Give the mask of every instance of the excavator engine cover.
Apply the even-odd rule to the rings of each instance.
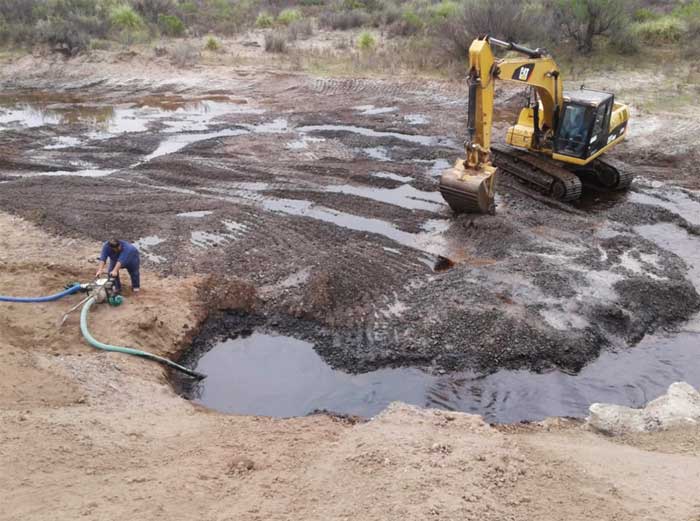
[[[495,208],[493,187],[495,170],[494,166],[483,164],[480,170],[466,169],[462,160],[458,160],[453,168],[444,171],[440,180],[439,189],[444,199],[455,213],[494,213]]]

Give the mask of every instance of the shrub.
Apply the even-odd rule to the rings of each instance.
[[[220,50],[221,49],[221,45],[219,41],[215,38],[213,36],[209,36],[205,44],[205,49],[212,52],[216,52]]]
[[[617,31],[624,31],[629,22],[627,16],[627,0],[555,0],[553,6],[554,19],[561,26],[563,34],[574,41],[578,50],[584,54],[590,54],[593,49],[594,37],[602,35],[613,34]]]
[[[685,20],[700,20],[700,0],[692,0],[684,4],[675,8],[673,12],[674,15]]]
[[[162,14],[158,16],[158,24],[161,30],[164,34],[168,36],[175,37],[183,36],[185,32],[185,26],[181,19],[174,15],[166,15]]]
[[[176,65],[182,67],[192,66],[200,59],[200,50],[193,45],[186,42],[180,42],[173,47],[172,54],[172,62]]]
[[[432,5],[429,9],[430,16],[433,23],[440,22],[459,15],[460,7],[457,2],[450,0],[444,0],[437,4]]]
[[[404,11],[401,18],[403,22],[413,29],[415,33],[422,28],[424,24],[420,16],[414,11],[409,9],[409,10]]]
[[[342,4],[342,8],[346,10],[359,10],[374,11],[380,8],[383,3],[379,0],[343,0]]]
[[[322,6],[325,4],[325,0],[300,0],[299,4],[303,6]]]
[[[634,31],[639,38],[644,42],[648,44],[656,44],[677,43],[681,41],[688,29],[687,24],[674,16],[667,15],[657,19],[644,22],[635,25]]]
[[[376,27],[388,26],[401,20],[403,12],[399,6],[393,3],[388,3],[384,5],[382,10],[375,12],[372,16],[372,25]]]
[[[457,16],[452,17],[439,24],[435,29],[436,36],[442,41],[442,46],[457,59],[464,60],[467,55],[471,43],[477,35],[488,34],[506,40],[521,43],[527,42],[536,36],[540,36],[541,21],[524,3],[517,0],[502,0],[497,4],[489,0],[467,0]]]
[[[645,22],[659,18],[660,16],[659,14],[647,8],[640,8],[635,11],[633,17],[634,22]]]
[[[141,29],[144,24],[142,19],[136,11],[131,6],[125,5],[118,5],[112,9],[110,16],[110,20],[112,24],[116,29],[124,31],[133,31]]]
[[[359,36],[358,40],[357,45],[359,49],[364,51],[373,49],[376,45],[376,41],[374,37],[371,33],[367,31],[363,31]]]
[[[628,29],[624,30],[618,31],[612,34],[609,40],[609,47],[614,51],[626,55],[630,55],[638,53],[641,49],[640,37],[636,31]]]
[[[255,22],[255,26],[259,28],[271,28],[274,24],[274,18],[266,12],[261,12],[257,17]]]
[[[302,19],[302,15],[299,10],[295,9],[288,8],[281,11],[277,18],[278,22],[284,25],[289,25],[294,22],[296,22]]]
[[[275,53],[285,53],[287,50],[286,36],[282,34],[276,33],[266,33],[265,36],[264,47],[266,52]]]
[[[71,57],[88,48],[90,41],[90,35],[63,19],[54,18],[50,21],[46,20],[40,21],[37,25],[37,35],[40,40],[50,45],[54,51],[60,52],[65,55]]]
[[[367,12],[360,10],[350,10],[352,11],[326,12],[322,13],[319,19],[319,25],[322,27],[334,30],[346,30],[361,27],[368,24],[370,20],[370,16]]]
[[[146,20],[152,23],[156,23],[160,25],[159,19],[161,15],[174,15],[176,12],[176,8],[174,0],[131,0],[131,4],[136,11]]]
[[[314,31],[313,24],[310,20],[300,20],[290,24],[287,31],[289,40],[292,41],[299,39],[307,39],[312,36]]]

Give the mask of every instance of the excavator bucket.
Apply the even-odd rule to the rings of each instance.
[[[465,168],[463,160],[458,160],[453,168],[444,171],[440,180],[439,189],[444,199],[455,213],[493,213],[495,208],[494,199],[494,183],[495,167],[484,163],[479,170]]]

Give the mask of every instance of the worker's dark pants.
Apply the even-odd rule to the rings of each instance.
[[[126,264],[122,266],[122,269],[126,269],[131,279],[133,289],[140,289],[140,258],[137,252],[132,260]],[[118,276],[115,281],[115,287],[117,291],[121,291],[121,282]],[[110,261],[109,273],[113,270],[116,262]]]

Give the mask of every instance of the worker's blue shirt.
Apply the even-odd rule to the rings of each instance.
[[[137,267],[139,263],[139,253],[137,248],[132,244],[126,241],[120,240],[121,247],[121,251],[118,252],[111,249],[108,242],[104,243],[100,257],[100,261],[105,261],[109,258],[113,266],[116,262],[120,262],[122,266],[127,267],[134,266],[132,267]]]

